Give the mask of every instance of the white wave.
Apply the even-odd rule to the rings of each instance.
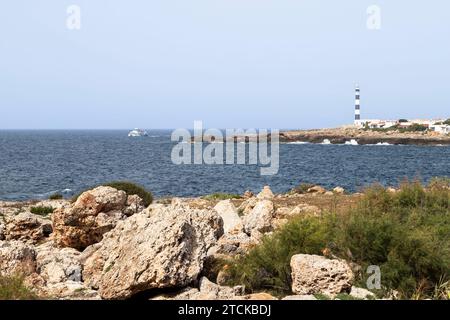
[[[309,142],[295,141],[293,142],[289,142],[286,144],[296,144],[300,145],[309,144]]]
[[[327,145],[331,144],[331,141],[328,139],[324,139],[322,143],[320,144],[324,144]]]
[[[71,193],[72,191],[72,189],[67,188],[65,189],[64,189],[60,192],[65,193]]]
[[[346,140],[345,145],[359,145],[357,141],[354,139],[349,140],[351,141],[347,141]]]

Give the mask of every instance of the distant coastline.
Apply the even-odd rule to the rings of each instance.
[[[294,142],[322,143],[326,141],[332,144],[343,144],[354,140],[360,145],[388,144],[395,145],[450,145],[450,135],[441,134],[433,132],[409,132],[387,131],[387,132],[368,130],[351,127],[347,128],[316,129],[310,130],[292,130],[280,132],[280,141],[285,143]]]

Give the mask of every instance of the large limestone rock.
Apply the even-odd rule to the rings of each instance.
[[[345,261],[335,259],[331,260],[321,256],[313,255],[300,254],[292,256],[290,264],[292,272],[292,290],[295,294],[302,295],[318,294],[319,293],[333,296],[336,294],[344,292],[350,292],[354,278],[353,272]]]
[[[22,212],[18,214],[5,217],[5,223],[4,238],[7,240],[19,240],[25,242],[32,243],[36,243],[45,239],[48,238],[52,231],[51,221],[40,216],[33,214],[29,212]]]
[[[261,192],[257,195],[257,199],[262,200],[272,200],[274,197],[274,195],[269,186],[264,186]]]
[[[81,274],[82,276],[82,266],[79,260],[80,252],[72,248],[60,248],[54,247],[53,243],[49,242],[35,248],[37,253],[36,259],[37,271],[47,285],[61,283],[68,281],[78,282],[82,281]]]
[[[229,200],[222,200],[213,208],[218,212],[221,217],[223,221],[223,226],[225,234],[232,231],[236,231],[238,232],[242,230],[242,222],[237,210],[233,203]]]
[[[272,220],[274,213],[274,207],[272,201],[267,200],[263,200],[258,202],[250,213],[243,218],[243,223],[245,232],[250,235],[257,233],[265,233],[273,229],[272,224]]]
[[[343,194],[345,193],[345,189],[339,186],[337,188],[336,186],[333,190],[334,193],[339,194]]]
[[[123,191],[109,187],[101,186],[91,190],[87,191],[80,195],[77,200],[71,207],[59,209],[53,213],[52,218],[54,233],[54,240],[59,246],[75,248],[81,250],[92,244],[99,242],[103,238],[103,234],[114,228],[118,221],[122,220],[135,211],[140,207],[140,202],[133,195],[128,204],[127,194]]]
[[[125,220],[119,222],[115,228],[106,234],[101,242],[87,249],[83,256],[84,264],[83,277],[86,283],[93,288],[98,289],[102,298],[109,299],[121,299],[128,298],[139,292],[156,288],[181,287],[186,286],[197,278],[201,270],[209,248],[213,246],[223,233],[222,218],[213,210],[207,210],[193,209],[185,205],[179,204],[166,207],[154,207],[147,213],[136,214]]]
[[[36,252],[33,246],[24,243],[19,241],[14,240],[12,241],[0,241],[0,275],[5,276],[13,276],[17,275],[26,276],[33,274],[36,270]]]
[[[356,287],[352,287],[350,293],[351,296],[355,298],[364,300],[377,298],[376,297],[375,294],[368,290],[363,288]]]

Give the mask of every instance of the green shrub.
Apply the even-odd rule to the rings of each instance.
[[[450,118],[448,119],[447,120],[443,122],[443,124],[448,125],[450,125]]]
[[[22,277],[8,277],[0,276],[0,300],[32,300],[37,299],[37,296],[24,286]]]
[[[364,271],[370,265],[379,265],[382,273],[382,290],[376,294],[385,294],[391,290],[398,290],[402,298],[412,298],[419,291],[422,297],[435,297],[437,288],[441,288],[439,296],[443,296],[450,280],[450,189],[431,187],[425,188],[417,182],[403,182],[399,192],[393,194],[378,186],[374,186],[366,190],[357,207],[340,214],[333,212],[316,217],[297,216],[280,229],[269,236],[264,237],[261,244],[254,248],[245,256],[236,258],[230,266],[230,284],[244,284],[250,290],[269,290],[276,294],[290,294],[290,263],[292,255],[301,253],[308,254],[322,254],[324,249],[328,249],[332,255],[361,266],[362,273],[356,275],[358,285],[364,286],[368,276]]]
[[[143,201],[145,206],[149,206],[153,201],[153,197],[152,193],[148,191],[142,186],[131,182],[123,181],[115,181],[107,183],[96,186],[108,186],[120,190],[124,191],[128,195],[138,195]],[[92,187],[85,190],[72,197],[71,202],[75,202],[82,193],[92,189],[96,187]]]
[[[41,215],[47,215],[54,212],[54,208],[50,206],[35,206],[30,208],[30,212],[34,214]]]
[[[63,195],[59,193],[55,193],[53,194],[52,194],[49,196],[49,200],[58,200],[63,199]]]
[[[214,193],[209,195],[203,196],[203,199],[208,200],[219,200],[236,199],[240,199],[241,197],[241,196],[237,194],[221,193]]]

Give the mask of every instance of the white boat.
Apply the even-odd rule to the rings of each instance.
[[[137,137],[148,136],[148,134],[145,130],[136,128],[132,130],[128,133],[128,137]]]

